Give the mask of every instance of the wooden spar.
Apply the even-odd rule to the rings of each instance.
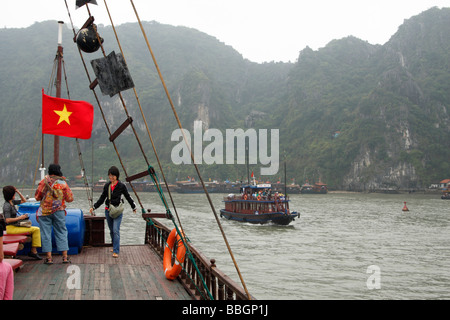
[[[57,98],[61,98],[61,81],[62,67],[61,69],[63,53],[62,40],[62,29],[64,22],[62,21],[58,21],[59,26],[58,39],[58,44],[56,57],[57,61],[57,67],[56,90],[56,96]],[[54,138],[54,158],[53,163],[55,164],[59,164],[59,136],[55,135]]]
[[[110,136],[109,140],[112,142],[130,125],[131,125],[133,121],[132,117],[128,117],[114,133]]]

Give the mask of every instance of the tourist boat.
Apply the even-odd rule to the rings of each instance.
[[[441,199],[448,200],[450,200],[450,186],[448,189],[444,190],[443,191],[441,197]]]
[[[270,184],[255,184],[253,185],[246,185],[241,187],[241,193],[237,195],[231,194],[224,198],[225,208],[220,210],[220,215],[226,219],[255,224],[262,224],[271,223],[279,225],[287,225],[301,215],[297,212],[291,211],[289,207],[289,200],[287,196],[282,194],[272,192]]]
[[[157,188],[166,209],[165,213],[154,213],[145,209],[138,198],[137,203],[141,207],[143,222],[146,226],[143,244],[135,245],[121,245],[120,258],[113,258],[110,252],[111,243],[105,243],[105,217],[85,215],[81,209],[67,209],[66,223],[69,233],[69,245],[75,249],[70,251],[72,266],[61,265],[62,259],[55,251],[54,260],[55,266],[43,266],[41,261],[30,260],[24,257],[24,263],[15,274],[14,300],[67,300],[128,299],[135,300],[142,299],[161,300],[176,299],[199,300],[249,300],[254,298],[248,291],[237,267],[242,287],[235,282],[216,267],[214,259],[208,259],[191,243],[185,239],[184,231],[178,227],[162,192],[162,188],[154,169],[150,165],[142,172],[131,176],[126,175],[125,181],[131,184],[136,180],[149,175]],[[86,5],[90,17],[77,34],[72,23],[74,34],[88,37],[87,29],[94,33],[90,40],[101,39],[93,23],[94,19],[88,7],[88,3],[97,4],[94,0],[77,0],[77,8]],[[21,213],[28,211],[33,224],[37,225],[35,215],[39,203],[35,201],[21,205],[19,209]],[[129,118],[114,132],[110,134],[110,141],[116,148],[115,139],[133,122]],[[60,22],[57,60],[62,58],[62,49],[59,45],[62,33],[62,27]],[[88,86],[97,98],[96,87],[98,83],[97,79]],[[172,229],[159,220],[168,219],[176,226]],[[172,279],[167,276],[167,271],[173,276],[175,265],[178,271]],[[71,244],[71,236],[76,236],[75,244]],[[83,50],[78,50],[84,64]],[[12,251],[12,258],[22,257]],[[98,106],[103,113],[101,102],[97,99]],[[137,21],[142,26],[136,10]],[[172,245],[168,244],[170,238],[174,240]],[[84,65],[87,74],[90,79],[86,65]],[[69,6],[66,7],[70,18]],[[95,45],[95,41],[86,43]],[[171,268],[162,268],[167,264]],[[58,60],[58,68],[62,63]],[[103,118],[107,127],[107,120]]]

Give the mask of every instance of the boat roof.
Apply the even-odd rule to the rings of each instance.
[[[240,188],[244,188],[259,189],[264,189],[271,188],[271,184],[259,184],[255,185],[244,185]]]

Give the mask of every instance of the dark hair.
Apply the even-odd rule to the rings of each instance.
[[[5,201],[11,201],[16,191],[14,186],[4,186],[2,192],[3,190],[3,194]]]
[[[119,179],[120,173],[118,168],[114,166],[113,166],[111,167],[110,167],[108,171],[108,175],[111,175],[109,174],[116,176],[117,178],[118,179]]]
[[[48,170],[49,175],[54,175],[62,177],[63,175],[61,171],[61,168],[59,164],[50,164]]]

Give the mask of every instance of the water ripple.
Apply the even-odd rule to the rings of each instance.
[[[254,225],[221,219],[221,223],[249,291],[258,299],[450,299],[450,201],[441,200],[437,195],[412,195],[348,194],[331,193],[323,196],[309,195],[291,195],[291,207],[301,213],[301,217],[288,226]],[[239,283],[239,279],[214,217],[204,195],[173,194],[184,229],[191,241],[209,257],[215,259],[218,267]],[[145,224],[139,215],[134,216],[129,209],[122,223],[122,243],[143,243]],[[165,212],[156,193],[140,194],[142,202],[154,212]],[[367,283],[372,273],[367,273],[368,267],[374,265],[380,269],[380,289],[369,289]],[[211,194],[217,213],[222,206],[222,195]],[[410,212],[402,212],[403,201],[407,201]]]

